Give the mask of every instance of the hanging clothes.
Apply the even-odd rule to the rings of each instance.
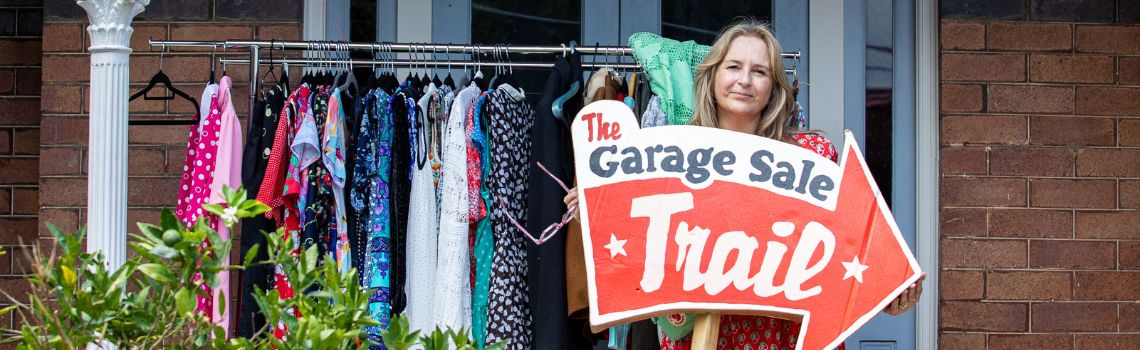
[[[469,212],[475,239],[472,249],[474,277],[472,296],[472,336],[481,349],[486,343],[486,332],[491,275],[494,252],[494,238],[488,213],[491,203],[489,203],[490,193],[487,180],[490,172],[490,152],[486,132],[482,126],[486,116],[484,112],[487,105],[488,94],[483,92],[467,114],[467,154],[469,201]]]
[[[197,126],[191,126],[182,182],[179,195],[179,207],[175,216],[187,226],[193,226],[200,220],[204,220],[211,229],[217,230],[219,225],[215,217],[204,211],[202,205],[208,203],[212,196],[211,192],[221,129],[222,114],[220,109],[219,92],[222,86],[212,85],[204,89],[204,94],[209,93],[209,104],[206,115]],[[203,314],[214,323],[219,321],[214,312],[214,300],[211,288],[203,282],[199,287],[205,295],[198,295],[195,311]],[[202,276],[196,273],[193,280],[200,281]]]
[[[407,299],[405,311],[411,330],[429,334],[434,328],[434,323],[432,318],[434,293],[436,282],[437,243],[439,224],[439,206],[435,193],[435,177],[431,161],[438,157],[433,154],[433,147],[429,140],[427,149],[417,150],[416,159],[416,166],[413,170],[411,195],[409,209],[406,280],[405,284]],[[444,113],[442,91],[429,90],[419,101],[418,106],[428,120],[441,120]],[[418,158],[428,158],[421,163]]]
[[[345,121],[347,117],[340,89],[334,89],[330,96],[322,143],[322,160],[328,172],[335,207],[333,211],[335,226],[330,230],[334,233],[331,238],[335,241],[332,254],[338,270],[346,275],[352,267],[351,250],[349,246],[347,216],[345,201],[346,170],[345,165],[346,150],[345,137]]]
[[[262,94],[255,104],[243,156],[242,175],[242,185],[256,197],[264,179],[262,175],[267,173],[279,115],[284,105],[286,96],[284,88],[287,84],[287,78],[283,77],[280,83]],[[270,290],[272,286],[272,266],[263,264],[256,264],[246,267],[241,273],[241,289],[236,336],[251,338],[255,332],[265,325],[265,319],[253,296],[255,290]],[[272,233],[276,230],[274,221],[264,216],[242,219],[242,227],[240,245],[241,257],[245,257],[254,245],[261,247],[254,258],[254,262],[263,262],[268,259],[267,246],[265,232]]]
[[[292,146],[297,140],[298,132],[307,121],[312,122],[311,98],[313,94],[307,86],[302,85],[290,95],[279,119],[278,133],[279,137],[275,139],[269,169],[276,169],[273,180],[265,180],[258,198],[267,193],[266,186],[278,185],[280,189],[272,189],[268,191],[271,202],[267,202],[271,208],[279,208],[280,224],[284,229],[284,239],[291,243],[289,247],[283,247],[283,249],[291,249],[293,254],[299,254],[302,240],[300,229],[301,215],[299,204],[301,189],[304,182],[299,156]],[[280,266],[275,266],[274,288],[283,299],[293,298],[295,292],[291,283]],[[274,334],[276,338],[283,339],[287,331],[284,322],[274,325]],[[300,317],[299,310],[293,310],[295,316]],[[283,161],[287,155],[288,162]],[[280,167],[273,167],[276,163]]]
[[[443,329],[450,327],[454,329],[469,328],[472,319],[469,257],[468,246],[468,228],[469,222],[467,184],[465,125],[465,114],[475,101],[481,90],[473,83],[457,94],[449,114],[442,140],[442,172],[439,185],[441,189],[440,214],[435,298],[433,303],[435,325]]]
[[[535,321],[535,348],[546,349],[579,349],[590,346],[587,339],[581,336],[582,322],[571,322],[567,312],[566,232],[565,227],[540,246],[526,239],[530,307]],[[573,157],[570,130],[570,124],[582,107],[583,100],[581,94],[575,93],[562,103],[562,118],[555,117],[552,110],[556,100],[569,91],[572,84],[581,84],[582,71],[580,54],[574,53],[567,58],[559,57],[548,76],[541,100],[537,104],[530,139],[542,141],[533,142],[530,152],[531,164],[541,164],[565,184],[572,184],[574,180]],[[567,194],[559,184],[543,171],[531,171],[528,178],[527,221],[526,229],[533,235],[538,235],[550,225],[560,221],[567,208],[562,200]]]
[[[389,169],[391,210],[390,221],[391,252],[390,279],[390,293],[391,313],[396,314],[402,313],[406,305],[405,281],[407,226],[410,200],[412,160],[412,126],[415,121],[415,90],[404,86],[394,94],[390,104],[393,131],[392,136],[391,165]]]
[[[226,206],[223,188],[228,188],[236,189],[242,186],[241,178],[242,172],[242,153],[243,149],[241,124],[237,117],[230,92],[232,82],[229,76],[224,76],[220,79],[217,97],[217,106],[220,110],[219,126],[213,178],[210,184],[210,192],[208,203]],[[227,336],[230,332],[230,317],[223,310],[234,310],[228,304],[228,296],[234,295],[230,292],[230,274],[227,270],[218,272],[219,286],[213,294],[212,309],[214,322],[222,328]],[[218,223],[217,230],[219,237],[223,242],[230,239],[228,224],[235,223]],[[230,265],[229,256],[219,257],[224,265]]]
[[[335,258],[335,246],[336,228],[334,188],[331,172],[323,159],[323,142],[325,126],[328,121],[330,95],[327,89],[318,88],[312,100],[312,122],[305,121],[294,142],[294,152],[302,154],[299,160],[301,164],[308,164],[303,170],[305,183],[301,190],[298,205],[301,211],[301,236],[302,250],[314,245],[322,256],[318,262],[318,266],[324,266],[324,254]]]
[[[525,238],[511,223],[507,216],[511,216],[522,225],[526,226],[527,210],[527,181],[530,169],[529,150],[532,146],[530,136],[533,119],[533,110],[525,98],[524,92],[504,83],[495,90],[490,99],[489,115],[491,128],[489,132],[492,146],[492,171],[489,177],[493,203],[491,213],[495,244],[495,249],[491,287],[488,308],[488,341],[493,343],[505,339],[511,339],[508,349],[531,349],[533,342],[533,321],[529,305],[529,290],[526,278],[528,272]]]
[[[391,314],[389,273],[391,262],[389,174],[393,131],[392,124],[392,116],[388,107],[391,98],[381,89],[376,89],[366,98],[365,105],[368,114],[363,117],[361,135],[357,142],[359,150],[363,151],[357,155],[357,164],[356,188],[362,190],[354,195],[354,205],[368,215],[361,221],[367,224],[359,230],[364,234],[366,243],[363,260],[363,288],[376,289],[369,298],[368,311],[372,318],[381,324],[375,327],[367,327],[365,331],[371,341],[381,344],[380,330],[386,328],[390,321]]]

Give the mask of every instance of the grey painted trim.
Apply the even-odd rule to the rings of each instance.
[[[843,119],[843,127],[853,132],[857,144],[865,147],[866,127],[866,91],[867,87],[866,72],[866,0],[844,0],[843,5],[844,18],[842,25],[844,31],[842,39],[844,53],[843,60],[844,70],[843,84],[844,88]],[[832,138],[841,138],[840,134],[833,134]]]
[[[350,41],[350,0],[326,0],[325,13],[326,31],[324,40],[341,41]]]
[[[620,11],[621,7],[619,1],[605,0],[582,0],[582,13],[581,46],[591,46],[597,43],[604,45],[614,45],[625,42],[620,37],[620,24],[621,18]]]
[[[810,26],[808,47],[811,54],[807,61],[812,73],[808,80],[814,98],[810,101],[808,108],[809,125],[812,129],[821,130],[828,134],[838,149],[843,149],[844,115],[845,100],[844,67],[845,52],[844,47],[844,6],[836,6],[835,0],[810,0],[808,13]]]
[[[398,29],[397,25],[398,7],[396,0],[376,0],[377,4],[376,11],[376,41],[381,42],[396,42]]]
[[[304,4],[303,25],[303,40],[325,40],[325,34],[327,30],[326,23],[326,18],[324,12],[324,7],[326,0],[305,0]]]
[[[661,10],[662,8],[660,0],[620,0],[620,24],[619,45],[626,45],[630,35],[639,32],[650,32],[660,34],[662,30]]]
[[[774,32],[784,51],[801,51],[801,57],[798,63],[787,59],[785,64],[793,64],[798,72],[798,76],[801,83],[801,88],[797,99],[801,106],[806,109],[807,115],[812,115],[812,111],[807,109],[810,105],[811,90],[804,84],[809,81],[810,75],[808,60],[811,56],[809,50],[808,40],[809,36],[808,9],[808,2],[800,0],[774,0],[773,5],[773,25]],[[790,69],[794,67],[790,65],[785,67]],[[809,119],[809,128],[811,127]]]
[[[917,258],[919,265],[927,271],[924,289],[924,294],[919,303],[916,331],[916,343],[920,349],[934,349],[938,347],[939,293],[939,172],[939,65],[938,0],[918,0],[915,7],[916,34],[915,42],[916,54],[916,163],[917,167],[916,180]]]

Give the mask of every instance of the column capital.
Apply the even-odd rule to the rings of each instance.
[[[130,38],[133,31],[131,24],[133,18],[144,10],[151,0],[80,0],[76,3],[87,11],[90,22],[88,29],[91,39],[90,51],[94,52],[103,51],[130,51]]]

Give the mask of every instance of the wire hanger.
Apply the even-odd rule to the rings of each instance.
[[[176,96],[181,97],[191,102],[194,108],[194,118],[189,120],[143,120],[129,121],[128,125],[193,125],[198,123],[200,119],[199,112],[200,110],[198,101],[186,93],[174,87],[168,76],[163,72],[164,58],[166,48],[164,44],[160,56],[160,62],[159,69],[151,79],[146,87],[132,95],[129,99],[130,102],[142,96],[144,100],[174,100]],[[151,96],[147,95],[155,86],[161,84],[171,94],[159,96]]]

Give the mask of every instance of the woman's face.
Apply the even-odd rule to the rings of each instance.
[[[750,36],[741,36],[732,41],[725,57],[718,67],[715,75],[714,86],[718,118],[761,118],[762,111],[768,104],[773,83],[768,48],[762,39]]]

